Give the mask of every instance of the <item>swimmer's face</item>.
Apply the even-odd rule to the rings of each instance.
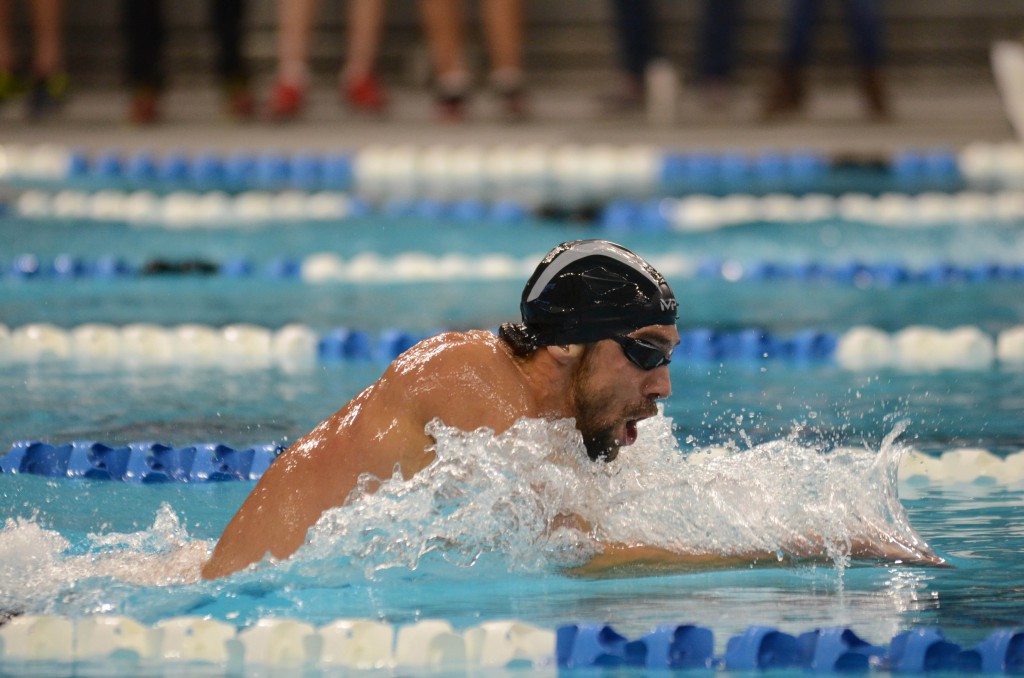
[[[624,347],[614,340],[608,339],[591,344],[583,355],[574,375],[571,395],[577,427],[581,432],[589,456],[594,460],[612,461],[617,457],[620,447],[633,444],[637,437],[637,422],[657,413],[656,400],[670,396],[671,386],[667,364],[644,370],[628,358]],[[680,340],[677,329],[669,324],[644,327],[628,336],[660,348],[665,356],[669,356]]]

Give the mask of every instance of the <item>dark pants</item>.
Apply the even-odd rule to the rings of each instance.
[[[162,88],[166,81],[163,63],[163,55],[166,33],[161,0],[123,0],[122,5],[123,28],[126,40],[126,77],[130,86]],[[211,25],[216,35],[218,48],[216,70],[218,76],[223,82],[243,81],[247,80],[247,72],[241,51],[245,6],[245,0],[211,0],[209,4]]]
[[[859,66],[866,69],[876,68],[881,65],[883,58],[881,0],[844,0],[844,6],[850,38],[856,60]],[[805,67],[811,60],[813,36],[818,16],[818,6],[822,0],[790,0],[789,12],[784,28],[784,65],[793,68]]]
[[[715,79],[729,79],[735,70],[736,34],[740,18],[741,0],[704,0],[702,4],[702,15],[698,25],[696,70],[698,80]],[[655,26],[657,21],[652,0],[615,0],[614,5],[616,35],[618,40],[620,65],[629,75],[642,80],[648,63],[660,56]]]
[[[741,0],[705,0],[703,4],[703,12],[699,27],[696,73],[698,81],[713,80],[727,80],[733,76],[736,64],[736,35],[740,22]]]
[[[614,4],[616,36],[618,41],[620,65],[625,72],[639,80],[643,79],[647,65],[659,56],[654,28],[655,20],[653,5],[650,0],[615,0]]]

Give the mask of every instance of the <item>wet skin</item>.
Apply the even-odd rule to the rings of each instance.
[[[521,418],[574,418],[590,454],[594,460],[613,461],[622,448],[636,441],[638,421],[656,414],[656,400],[670,396],[671,386],[667,364],[645,371],[628,360],[617,342],[605,339],[590,345],[543,346],[527,357],[516,357],[505,343],[488,332],[444,333],[417,344],[390,365],[379,380],[290,447],[272,464],[224,531],[201,575],[209,579],[222,577],[262,560],[267,555],[285,560],[306,541],[307,531],[326,510],[344,504],[363,474],[386,480],[397,470],[407,479],[434,461],[433,441],[423,430],[433,418],[464,431],[486,428],[501,434]],[[697,550],[682,552],[644,544],[597,543],[599,554],[572,573],[588,576],[649,573],[734,566],[743,563],[777,561],[777,553],[720,554]],[[923,545],[902,543],[879,531],[853,541],[851,555],[857,558],[940,566],[945,562]],[[673,325],[654,325],[630,334],[661,347],[668,356],[680,340]],[[821,558],[826,551],[821,540],[810,534],[785,548],[795,558]],[[562,521],[594,536],[600,532],[577,516],[561,516]]]
[[[308,530],[327,509],[344,504],[364,473],[380,479],[390,478],[397,467],[407,479],[433,462],[432,441],[423,430],[433,418],[465,431],[485,427],[501,434],[521,418],[575,418],[591,452],[613,460],[620,448],[636,440],[636,422],[656,413],[655,400],[669,396],[671,387],[667,365],[644,371],[630,362],[616,342],[607,339],[594,344],[542,347],[527,357],[515,357],[508,346],[490,332],[473,331],[437,335],[416,345],[393,362],[379,380],[290,447],[272,464],[224,531],[202,573],[205,578],[222,577],[263,559],[267,553],[277,559],[287,558],[305,542]],[[667,356],[680,339],[674,325],[644,327],[632,334],[664,348]]]

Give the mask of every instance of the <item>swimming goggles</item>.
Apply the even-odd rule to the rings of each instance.
[[[672,356],[671,351],[666,355],[663,347],[653,344],[642,339],[625,336],[612,336],[611,339],[620,345],[626,358],[640,369],[648,371],[670,363]]]

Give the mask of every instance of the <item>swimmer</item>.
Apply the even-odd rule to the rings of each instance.
[[[622,246],[602,240],[582,240],[560,244],[543,258],[528,281],[521,297],[522,323],[503,323],[497,336],[485,331],[446,332],[422,341],[398,357],[372,385],[280,455],[263,476],[224,531],[201,575],[208,579],[223,577],[270,556],[285,560],[305,543],[308,530],[326,510],[344,504],[364,473],[379,479],[391,478],[396,467],[406,479],[427,467],[435,458],[425,427],[434,419],[464,431],[486,428],[501,434],[521,418],[574,419],[590,458],[597,463],[611,462],[638,438],[638,422],[657,414],[656,402],[672,393],[668,365],[678,341],[676,297],[662,276],[642,258]],[[738,560],[707,553],[679,553],[647,545],[605,544],[602,551],[577,573],[595,575],[643,569],[658,571],[729,564]],[[913,551],[896,544],[889,553],[861,554],[910,559]],[[810,538],[793,555],[815,555],[816,545]],[[590,527],[574,516],[566,520],[588,532]],[[777,563],[775,553],[740,557],[747,562],[760,555]]]

